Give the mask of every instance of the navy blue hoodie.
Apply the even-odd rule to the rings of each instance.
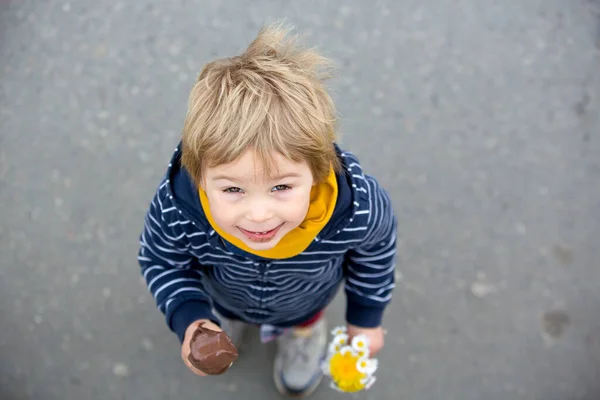
[[[365,174],[355,156],[338,148],[338,154],[343,166],[343,172],[337,174],[338,196],[333,216],[305,251],[288,259],[266,259],[246,252],[232,245],[218,235],[208,222],[200,202],[197,188],[187,171],[181,165],[181,153],[178,146],[149,208],[140,240],[141,245],[138,257],[142,274],[161,312],[165,314],[168,326],[176,333],[181,341],[189,324],[199,319],[209,319],[219,323],[213,309],[225,316],[254,324],[268,324],[280,327],[288,327],[302,323],[327,306],[335,296],[339,287],[343,282],[347,299],[346,318],[348,323],[361,327],[376,327],[381,324],[383,313],[392,296],[396,255],[396,221],[389,197],[373,177]]]

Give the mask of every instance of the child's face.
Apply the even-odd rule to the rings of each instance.
[[[228,234],[240,239],[250,248],[256,250],[267,250],[272,248],[288,233],[300,225],[306,216],[309,206],[311,189],[314,183],[311,171],[306,162],[297,163],[277,154],[272,155],[278,176],[272,180],[269,179],[260,160],[252,150],[247,150],[237,161],[205,170],[204,188],[210,204],[211,213],[216,224]]]

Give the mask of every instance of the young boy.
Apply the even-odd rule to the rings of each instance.
[[[191,92],[182,140],[152,201],[141,237],[139,260],[143,276],[169,326],[179,336],[183,361],[194,373],[204,375],[188,362],[190,337],[199,325],[225,332],[237,346],[247,323],[260,326],[262,339],[277,338],[278,348],[273,371],[276,386],[283,395],[304,396],[314,391],[321,379],[320,362],[326,353],[327,329],[323,313],[344,281],[347,300],[346,318],[349,335],[365,334],[370,338],[372,354],[383,348],[382,316],[393,289],[396,252],[396,222],[388,196],[373,177],[365,174],[355,156],[339,149],[335,142],[335,109],[324,87],[321,71],[328,61],[314,51],[300,48],[280,28],[271,26],[263,29],[241,56],[213,61],[205,66]]]

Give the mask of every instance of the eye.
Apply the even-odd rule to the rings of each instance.
[[[237,187],[231,187],[223,190],[224,193],[241,193],[243,192],[242,189],[241,189]]]
[[[291,187],[287,185],[277,185],[271,190],[276,191],[283,191],[291,189]]]

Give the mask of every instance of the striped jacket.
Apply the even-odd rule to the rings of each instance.
[[[338,198],[333,215],[328,223],[303,253],[288,259],[265,259],[236,248],[219,236],[209,224],[201,206],[197,190],[186,170],[180,166],[181,153],[177,147],[166,174],[151,202],[140,239],[141,245],[138,256],[142,275],[160,310],[165,316],[169,327],[183,340],[184,332],[192,321],[207,318],[219,323],[214,311],[222,315],[255,324],[267,324],[283,327],[292,326],[303,322],[322,309],[332,300],[343,282],[347,299],[346,318],[348,323],[363,327],[380,326],[384,310],[392,296],[396,255],[396,221],[389,197],[373,177],[365,174],[355,156],[337,149],[345,171],[337,176]]]

